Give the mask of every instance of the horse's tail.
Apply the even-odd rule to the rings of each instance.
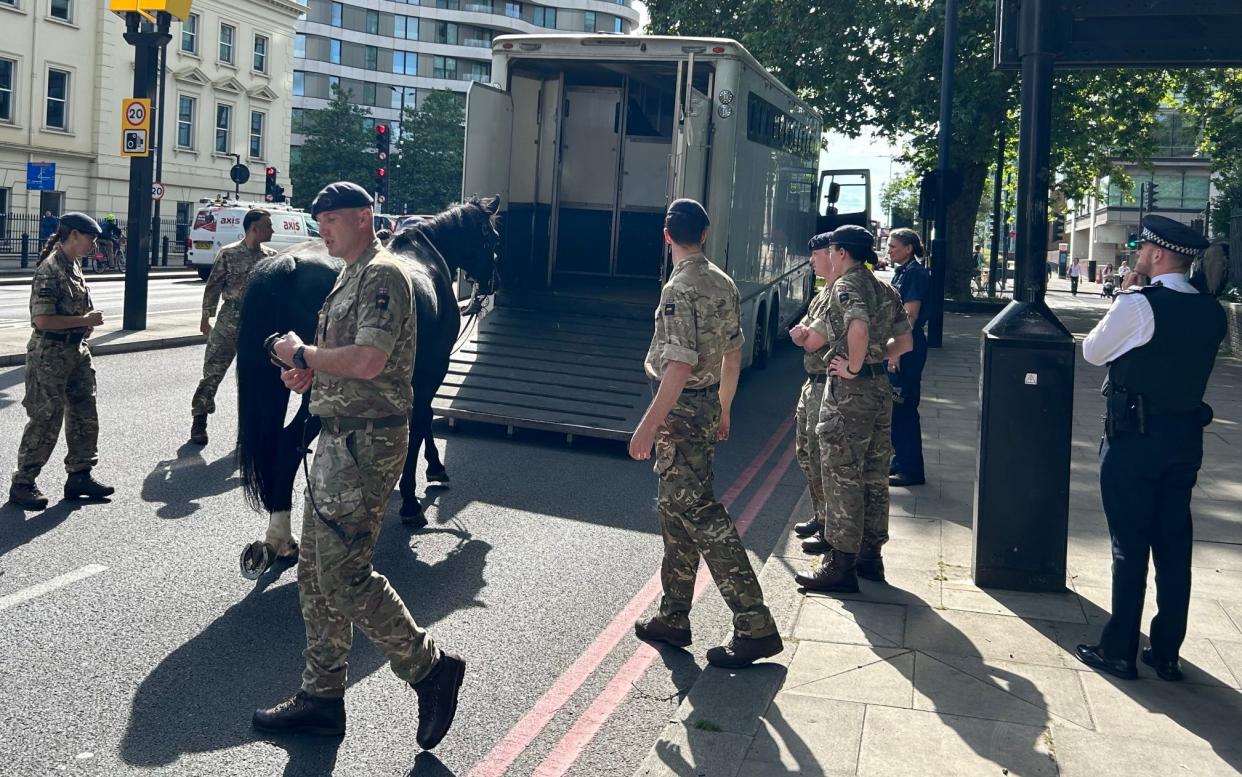
[[[288,331],[292,323],[287,312],[293,285],[292,275],[297,265],[293,256],[283,254],[261,261],[253,270],[242,302],[237,349],[238,417],[237,457],[246,501],[253,510],[270,509],[268,500],[276,468],[278,449],[290,393],[281,380],[279,370],[272,364],[262,344],[271,333]]]

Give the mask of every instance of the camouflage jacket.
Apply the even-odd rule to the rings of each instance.
[[[67,256],[59,246],[53,253],[39,263],[33,276],[30,303],[30,313],[33,323],[34,316],[49,315],[81,316],[93,310],[93,303],[83,274],[78,262]],[[78,333],[87,331],[86,326],[62,331]]]
[[[830,294],[825,318],[831,345],[822,357],[826,364],[837,355],[847,355],[848,350],[846,334],[849,321],[860,320],[868,324],[868,348],[864,363],[873,364],[882,363],[886,357],[886,344],[893,337],[911,332],[911,326],[898,293],[889,285],[881,281],[863,265],[859,264],[847,270],[834,284]]]
[[[694,366],[685,388],[696,389],[719,384],[724,354],[741,349],[745,341],[740,322],[740,296],[734,281],[700,253],[687,258],[675,266],[662,291],[660,302],[655,312],[655,331],[645,362],[646,374],[653,379],[660,380],[669,361],[685,362]]]
[[[800,323],[830,341],[814,352],[804,352],[803,357],[805,370],[809,375],[826,374],[827,368],[824,358],[831,347],[831,338],[826,318],[830,297],[832,290],[832,285],[825,285],[813,298],[808,307],[807,312]]]
[[[376,378],[367,380],[331,375],[319,370],[315,372],[309,411],[319,417],[357,417],[374,418],[410,414],[413,400],[412,377],[415,355],[417,321],[411,281],[403,265],[376,240],[362,254],[357,261],[343,269],[319,313],[316,344],[330,348],[358,345],[375,347],[388,354],[388,360]]]
[[[277,254],[273,249],[262,246],[256,251],[249,249],[241,240],[221,248],[215,260],[204,291],[203,304],[203,315],[209,317],[216,315],[217,305],[221,298],[226,302],[239,303],[247,285],[250,273],[257,262],[262,259]]]

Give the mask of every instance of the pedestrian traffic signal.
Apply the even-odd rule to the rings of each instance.
[[[1158,203],[1158,184],[1154,183],[1148,183],[1147,190],[1147,197],[1146,210],[1150,212],[1156,208]]]
[[[273,166],[267,166],[265,169],[265,201],[270,202],[284,202],[284,188],[277,183],[277,178],[278,170]]]
[[[1139,238],[1138,233],[1134,232],[1130,232],[1127,240],[1126,247],[1131,249],[1135,249],[1139,247]]]
[[[386,199],[388,183],[386,172],[386,168],[381,167],[375,170],[375,187],[376,198],[379,203],[383,203]]]
[[[377,123],[375,127],[375,140],[378,158],[382,162],[386,161],[388,157],[390,149],[390,144],[389,127],[385,124],[381,123]]]

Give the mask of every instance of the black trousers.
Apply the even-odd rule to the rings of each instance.
[[[921,432],[921,421],[918,408],[921,396],[921,376],[927,360],[928,352],[926,336],[917,329],[914,336],[914,349],[900,357],[899,372],[888,374],[893,388],[893,406],[891,436],[893,454],[890,470],[913,479],[921,479],[925,476]]]
[[[1103,442],[1101,449],[1101,491],[1112,543],[1112,613],[1099,642],[1104,655],[1112,659],[1134,660],[1137,654],[1150,554],[1155,566],[1157,611],[1150,626],[1150,644],[1157,658],[1164,660],[1176,659],[1185,636],[1191,585],[1192,532],[1190,501],[1202,459],[1202,428],[1198,415],[1148,419],[1146,435],[1130,430]]]

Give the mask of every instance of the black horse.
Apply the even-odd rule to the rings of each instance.
[[[293,330],[306,342],[314,342],[318,313],[344,263],[328,256],[323,242],[310,240],[256,265],[242,303],[237,358],[239,425],[237,454],[246,499],[251,506],[271,513],[266,560],[250,559],[250,571],[260,573],[272,563],[271,555],[292,556],[297,552],[288,527],[293,484],[301,458],[300,449],[320,432],[320,421],[309,413],[309,393],[303,396],[295,417],[284,425],[290,395],[262,345],[269,334]],[[413,287],[417,317],[416,356],[412,379],[414,398],[410,423],[409,451],[400,483],[401,513],[414,526],[426,523],[415,490],[415,471],[419,447],[424,446],[429,481],[449,481],[432,436],[432,400],[444,379],[462,321],[451,281],[460,268],[487,294],[494,291],[498,237],[495,222],[499,199],[473,199],[398,232],[387,248],[406,263]],[[247,552],[260,553],[262,543],[255,543]]]

